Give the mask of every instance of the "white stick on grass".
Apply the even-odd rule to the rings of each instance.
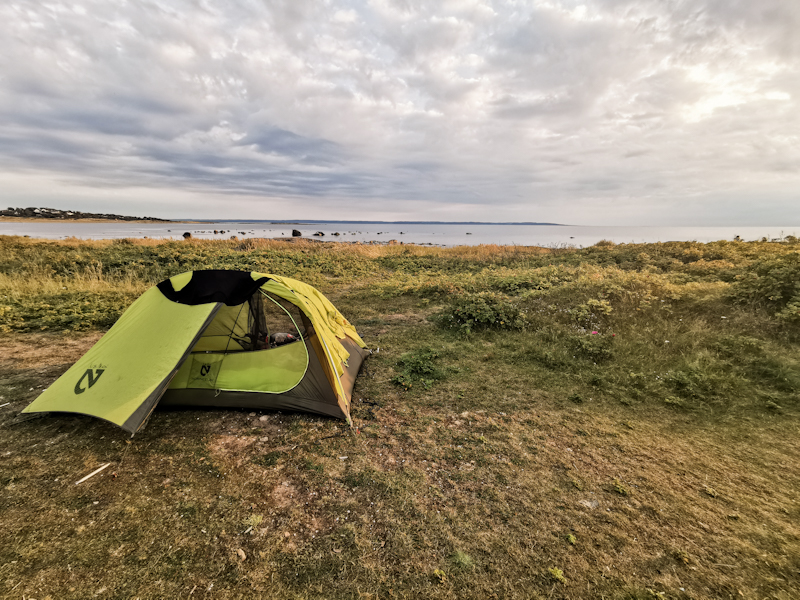
[[[75,483],[77,485],[87,480],[95,475],[99,473],[112,464],[110,463],[106,463],[91,473],[87,475]]]

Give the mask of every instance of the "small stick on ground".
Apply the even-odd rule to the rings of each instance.
[[[112,464],[110,462],[103,465],[91,473],[87,475],[75,483],[77,485],[85,481],[104,470],[106,468]]]

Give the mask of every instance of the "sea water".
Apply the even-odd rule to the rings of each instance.
[[[778,239],[789,235],[800,236],[800,226],[748,227],[663,227],[597,226],[442,223],[397,223],[315,222],[277,223],[269,221],[241,221],[171,222],[167,223],[42,221],[38,222],[0,222],[0,235],[25,235],[36,238],[61,239],[72,237],[83,239],[143,238],[164,239],[181,239],[186,231],[194,238],[206,239],[253,238],[272,238],[291,237],[293,228],[299,230],[304,237],[326,241],[376,243],[396,242],[445,246],[490,244],[551,247],[560,246],[586,247],[603,240],[624,243],[733,240],[737,236],[742,240]],[[314,237],[316,232],[322,232],[324,236]]]

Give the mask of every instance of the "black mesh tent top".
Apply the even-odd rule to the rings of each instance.
[[[197,305],[211,303],[222,303],[228,306],[237,306],[246,302],[270,278],[264,277],[254,280],[250,272],[221,270],[200,270],[193,273],[190,281],[179,291],[175,291],[170,278],[156,285],[163,295],[173,302],[186,305]]]

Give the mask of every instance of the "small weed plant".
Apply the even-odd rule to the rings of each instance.
[[[450,559],[454,566],[459,569],[466,570],[472,569],[474,566],[474,561],[472,557],[468,554],[460,550],[456,550],[451,556]]]

